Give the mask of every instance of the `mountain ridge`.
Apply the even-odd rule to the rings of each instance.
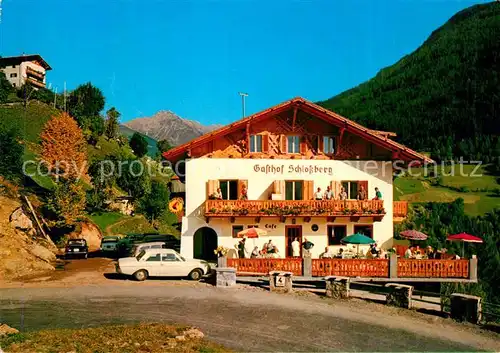
[[[197,121],[183,118],[169,110],[161,110],[149,117],[139,117],[124,123],[123,125],[129,128],[144,134],[158,141],[166,139],[173,145],[178,145],[186,143],[204,134],[219,128],[222,125],[204,125]]]

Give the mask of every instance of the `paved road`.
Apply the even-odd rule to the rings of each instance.
[[[258,290],[244,289],[221,289],[203,286],[148,285],[144,282],[129,286],[89,286],[70,288],[44,288],[0,289],[0,321],[17,328],[32,330],[44,328],[93,326],[107,323],[156,322],[161,321],[199,326],[211,339],[239,351],[462,351],[481,350],[500,351],[500,336],[480,332],[474,328],[418,314],[404,314],[401,309],[389,308],[357,300],[344,303],[337,303],[313,296],[281,295]]]

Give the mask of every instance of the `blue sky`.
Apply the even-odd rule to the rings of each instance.
[[[0,27],[0,55],[7,56],[29,53],[40,53],[53,68],[47,80],[61,92],[65,80],[69,90],[88,80],[102,89],[107,99],[107,107],[115,106],[122,114],[122,121],[142,116],[149,116],[160,110],[170,110],[185,118],[193,119],[206,124],[224,124],[241,118],[241,102],[238,91],[248,92],[247,114],[256,112],[298,95],[314,101],[326,99],[371,78],[382,68],[390,65],[415,49],[438,27],[459,10],[484,1],[364,0],[273,1],[267,0],[172,1],[122,0],[0,0],[2,11]]]

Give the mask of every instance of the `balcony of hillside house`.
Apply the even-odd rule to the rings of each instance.
[[[27,82],[38,88],[45,88],[45,83],[43,82],[41,82],[31,77],[27,77],[26,83]]]
[[[28,66],[26,68],[26,74],[30,76],[33,76],[42,81],[44,80],[45,76],[45,74],[39,71],[35,70],[32,68]]]
[[[335,217],[348,217],[353,221],[361,220],[370,221],[381,221],[386,213],[383,200],[328,200],[324,201],[312,200],[207,200],[205,206],[205,217],[278,217],[282,218],[291,217],[326,217],[333,221]]]

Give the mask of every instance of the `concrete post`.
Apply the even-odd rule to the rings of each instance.
[[[270,287],[270,291],[275,292],[288,293],[293,291],[293,280],[292,282],[293,272],[276,271],[272,271],[269,273]]]
[[[389,276],[391,279],[398,278],[398,269],[397,258],[397,254],[394,253],[390,255],[389,262]]]
[[[475,258],[471,258],[469,261],[469,279],[473,281],[477,282],[478,278],[477,276],[478,266],[478,260],[475,256]]]
[[[333,276],[329,276],[325,277],[326,285],[326,296],[337,299],[345,299],[349,298],[350,292],[350,277]]]
[[[303,257],[302,262],[302,273],[304,277],[312,277],[312,258],[310,257]]]
[[[218,257],[218,265],[216,265],[220,268],[224,268],[227,267],[227,257],[225,256],[221,256],[223,257]]]
[[[219,268],[219,267],[215,269],[216,273],[216,286],[219,287],[230,287],[236,285],[236,269],[231,267]]]
[[[412,295],[414,287],[412,286],[394,283],[389,283],[384,286],[389,290],[386,296],[387,305],[389,305],[404,308],[411,309],[412,305]]]
[[[451,317],[456,320],[461,321],[467,321],[476,324],[480,323],[481,317],[481,297],[470,295],[458,293],[454,293],[450,295],[451,307]]]

